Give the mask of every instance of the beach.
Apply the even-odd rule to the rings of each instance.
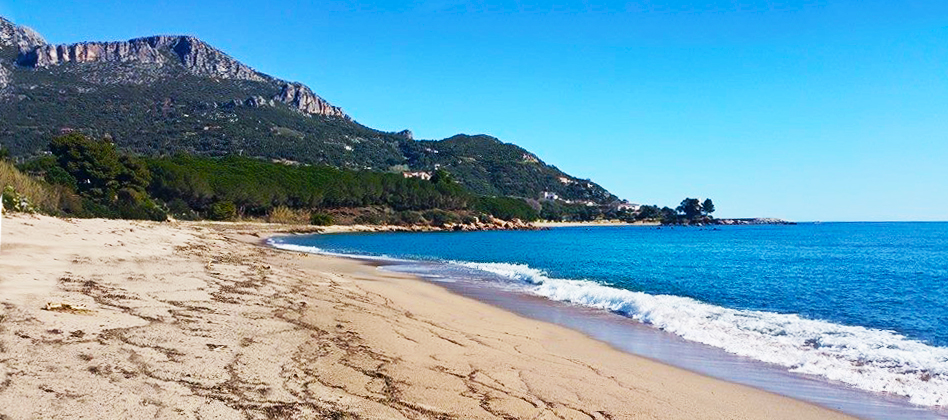
[[[715,379],[625,353],[570,329],[522,317],[408,275],[382,271],[370,264],[349,259],[281,251],[261,246],[267,236],[299,231],[298,227],[280,225],[63,219],[19,214],[5,217],[0,252],[0,418],[361,418],[382,419],[491,418],[584,419],[667,418],[748,419],[764,418],[827,419],[847,417],[821,407]]]

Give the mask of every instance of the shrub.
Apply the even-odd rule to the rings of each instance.
[[[310,218],[310,224],[318,226],[329,226],[334,224],[334,220],[332,216],[326,213],[321,213],[313,213]]]
[[[167,220],[167,213],[156,205],[146,194],[131,188],[122,188],[116,194],[116,207],[118,215],[122,218],[127,219],[131,219],[161,221]]]
[[[221,221],[229,221],[237,218],[237,212],[235,204],[230,201],[220,201],[211,205],[208,211],[207,217],[212,220]]]
[[[448,224],[453,224],[457,223],[461,220],[457,214],[437,209],[427,211],[423,213],[424,218],[428,220],[431,225],[435,226],[442,227]]]
[[[397,213],[394,218],[396,224],[409,226],[423,224],[425,220],[420,212],[414,211],[409,211],[405,210]]]
[[[167,204],[168,212],[176,218],[183,220],[197,220],[199,218],[195,211],[183,200],[178,197]]]
[[[285,206],[277,206],[270,210],[267,216],[267,220],[269,223],[292,224],[305,224],[310,222],[311,215],[308,210],[300,209],[295,210]]]
[[[6,161],[0,161],[0,189],[3,193],[5,208],[15,211],[19,208],[25,208],[24,204],[28,203],[31,210],[38,210],[48,213],[54,214],[58,212],[62,195],[62,191],[21,172],[13,165]]]
[[[508,220],[518,219],[529,222],[537,220],[540,214],[524,200],[510,197],[479,197],[475,204],[475,210],[490,214],[499,219]]]

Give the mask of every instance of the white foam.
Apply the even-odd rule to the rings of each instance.
[[[554,300],[616,312],[690,340],[720,348],[731,353],[787,367],[790,371],[817,375],[869,391],[890,393],[905,396],[914,404],[929,406],[948,406],[948,348],[931,346],[893,332],[808,319],[791,314],[729,309],[678,296],[648,294],[610,287],[591,281],[548,278],[544,272],[525,265],[501,263],[456,263],[463,266],[490,272],[520,283],[525,291]]]
[[[297,252],[307,253],[321,255],[334,256],[375,261],[406,262],[409,260],[395,258],[383,255],[381,256],[375,256],[339,253],[328,251],[314,246],[310,246],[284,243],[271,237],[266,242],[268,246],[279,249]]]

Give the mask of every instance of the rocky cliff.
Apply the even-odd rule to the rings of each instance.
[[[193,75],[227,79],[263,81],[271,78],[258,72],[196,38],[188,36],[154,36],[119,42],[86,42],[67,45],[43,45],[21,51],[17,59],[17,64],[22,66],[42,68],[69,63],[134,63],[150,65],[167,65],[177,63]]]
[[[87,72],[84,80],[109,84],[149,84],[162,77],[167,77],[176,67],[191,75],[213,79],[260,82],[270,86],[270,98],[292,107],[305,114],[349,118],[340,108],[332,105],[314,93],[306,85],[277,79],[257,71],[197,38],[189,36],[153,36],[117,42],[86,42],[64,45],[50,45],[32,29],[18,26],[0,17],[0,45],[17,48],[16,64],[22,68],[47,69],[69,64],[81,65],[95,65],[94,71]],[[10,73],[0,67],[0,89],[10,83]],[[239,101],[248,101],[261,105],[257,97],[249,95],[244,98],[233,98]]]
[[[344,117],[348,118],[339,107],[334,106],[312,92],[310,88],[304,85],[296,83],[283,83],[281,93],[273,98],[284,103],[289,104],[306,113],[323,115]]]
[[[13,47],[19,50],[27,50],[37,46],[46,44],[44,38],[30,28],[16,25],[0,16],[0,47]]]
[[[97,138],[106,137],[125,150],[142,155],[165,155],[181,153],[209,156],[239,155],[352,169],[393,172],[446,170],[475,194],[537,198],[547,191],[569,200],[609,203],[615,199],[598,185],[570,176],[538,159],[529,151],[487,136],[457,136],[441,141],[417,140],[409,129],[396,133],[363,126],[305,86],[261,73],[197,38],[186,36],[152,36],[120,42],[86,42],[64,45],[49,45],[35,32],[0,19],[0,142],[15,157],[24,159],[46,153],[50,139],[65,133],[78,132]]]

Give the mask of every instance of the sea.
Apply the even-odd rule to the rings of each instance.
[[[279,237],[270,240],[272,246],[289,250],[372,259],[383,263],[380,269],[411,273],[466,295],[536,318],[576,329],[617,348],[705,374],[805,400],[865,418],[948,418],[948,223],[804,223],[793,225],[678,227],[661,226],[564,227],[535,231],[335,234]]]

